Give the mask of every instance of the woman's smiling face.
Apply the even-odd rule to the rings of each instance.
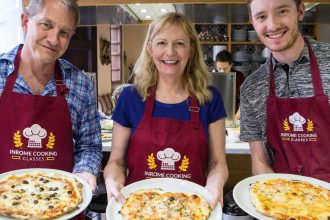
[[[154,38],[149,41],[148,47],[148,51],[154,62],[158,71],[159,76],[163,77],[174,76],[182,76],[191,54],[191,45],[190,38],[187,32],[182,29],[179,25],[172,25],[155,35]]]

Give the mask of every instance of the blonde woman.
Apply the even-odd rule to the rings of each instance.
[[[113,196],[120,201],[126,200],[119,191],[123,186],[139,180],[155,177],[168,177],[184,179],[197,183],[206,187],[213,195],[212,207],[223,200],[223,188],[228,176],[228,172],[225,154],[225,120],[226,114],[221,96],[215,88],[209,86],[210,76],[204,61],[197,35],[191,22],[184,15],[177,13],[169,13],[154,20],[150,25],[142,51],[134,67],[135,80],[132,86],[127,87],[122,91],[113,115],[114,125],[111,155],[104,172],[108,196],[109,198]],[[154,158],[153,165],[148,164],[147,158]],[[183,169],[182,163],[188,166]]]

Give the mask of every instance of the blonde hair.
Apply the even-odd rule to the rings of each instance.
[[[208,88],[210,81],[210,74],[206,65],[203,59],[203,54],[201,50],[200,43],[198,39],[197,34],[190,20],[185,16],[179,13],[173,13],[165,14],[157,18],[150,24],[144,44],[140,55],[134,67],[133,71],[135,75],[134,84],[137,90],[145,101],[150,94],[150,87],[157,85],[158,72],[152,58],[147,51],[148,42],[152,40],[156,35],[173,25],[177,25],[187,32],[190,37],[191,54],[184,72],[184,85],[187,91],[196,96],[200,104],[202,104],[212,99],[212,94]]]

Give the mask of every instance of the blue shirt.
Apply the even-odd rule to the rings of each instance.
[[[146,102],[143,102],[141,97],[133,86],[129,86],[124,88],[119,97],[112,118],[115,121],[125,127],[132,128],[131,136],[134,133],[143,115],[145,108]],[[218,90],[215,87],[211,86],[208,88],[211,90],[213,97],[211,101],[205,103],[204,105],[200,106],[200,119],[206,134],[208,135],[208,125],[218,120],[227,116],[225,110],[224,104],[221,96]],[[155,103],[153,113],[153,117],[163,117],[172,118],[180,120],[190,120],[189,103],[188,99],[180,103],[174,104],[168,104],[162,103],[156,100]]]
[[[102,148],[100,130],[101,132],[95,94],[92,82],[90,78],[73,65],[67,61],[59,59],[60,67],[62,72],[62,76],[65,84],[70,90],[65,96],[67,103],[68,103],[71,117],[73,134],[74,154],[74,163],[73,172],[88,172],[98,176],[100,170],[102,157]],[[0,95],[2,94],[7,78],[14,70],[14,63],[17,52],[23,45],[19,45],[11,51],[4,54],[0,54]],[[33,94],[29,87],[20,74],[19,73],[14,86],[14,92],[25,94]],[[41,96],[56,96],[56,89],[54,76],[47,84]]]

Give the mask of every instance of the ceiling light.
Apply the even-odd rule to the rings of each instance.
[[[140,21],[153,19],[168,12],[175,12],[176,10],[173,4],[169,4],[165,3],[160,4],[154,3],[156,4],[129,4],[121,6],[122,7],[127,9],[131,12],[128,13],[135,15]],[[150,17],[146,17],[146,12],[147,12]]]
[[[305,11],[309,11],[310,10],[316,6],[320,4],[321,3],[304,3],[305,7]]]
[[[147,19],[151,19],[153,17],[150,15],[146,15],[145,18]]]

